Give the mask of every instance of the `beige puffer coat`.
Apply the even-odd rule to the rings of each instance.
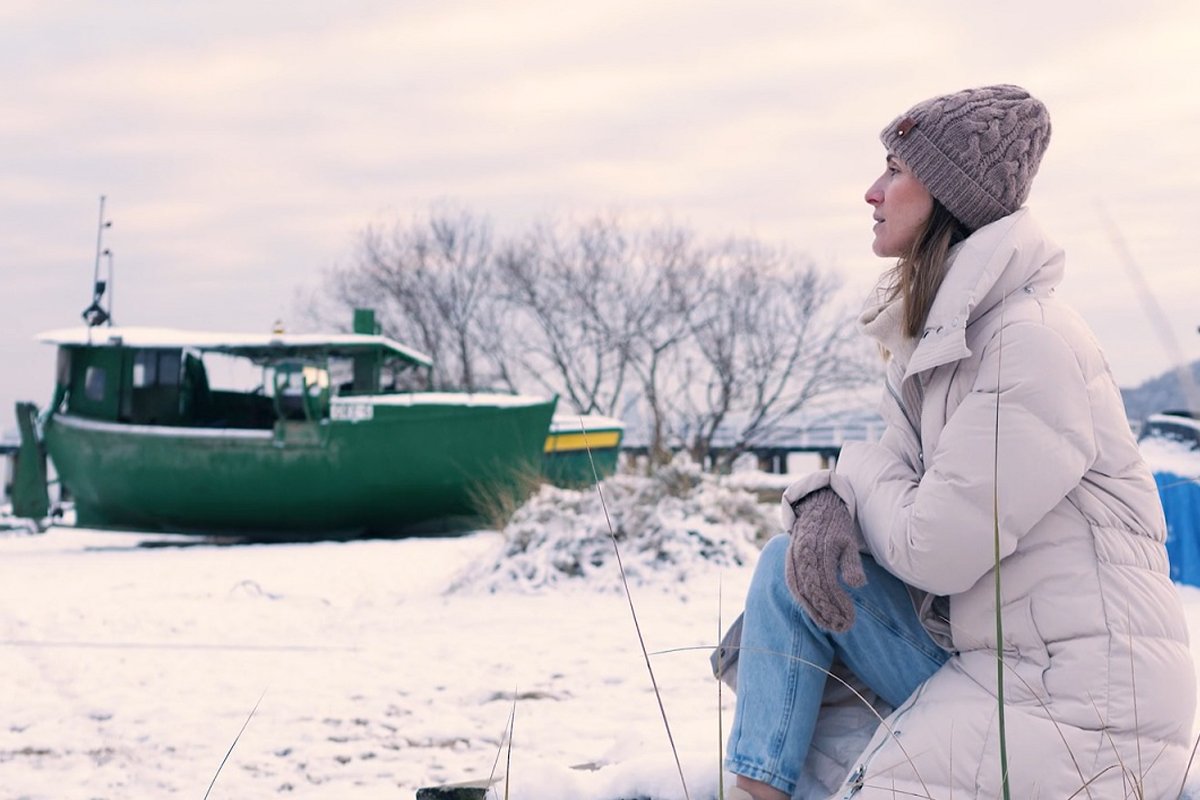
[[[851,443],[843,449],[835,471],[851,488],[857,518],[871,553],[883,565],[913,588],[927,629],[955,655],[879,728],[837,797],[870,798],[923,797],[958,800],[1001,797],[998,723],[993,508],[998,510],[1001,568],[1006,739],[1011,798],[1049,800],[1177,797],[1188,759],[1195,698],[1194,678],[1182,608],[1168,574],[1164,520],[1152,476],[1140,457],[1106,361],[1085,324],[1052,296],[1063,272],[1064,253],[1044,236],[1026,209],[981,228],[960,245],[930,312],[924,336],[916,342],[902,338],[896,303],[864,313],[862,326],[891,353],[883,410],[888,429],[879,444]]]

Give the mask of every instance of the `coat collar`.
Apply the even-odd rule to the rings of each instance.
[[[911,339],[902,333],[902,302],[898,299],[887,303],[869,302],[859,319],[859,328],[880,343],[904,367],[905,380],[912,375],[972,355],[965,338],[967,327],[1000,304],[1007,297],[1018,291],[1030,293],[1049,292],[1062,280],[1064,257],[1062,250],[1045,236],[1027,209],[1023,208],[981,228],[951,250],[946,276],[931,306],[924,333],[920,339]]]

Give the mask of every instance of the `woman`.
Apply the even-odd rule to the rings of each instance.
[[[1050,136],[1045,106],[1017,86],[1001,85],[966,90],[920,102],[882,130],[887,169],[865,194],[874,214],[874,253],[898,260],[859,322],[885,353],[887,368],[881,410],[888,428],[879,443],[847,443],[833,472],[817,473],[788,488],[784,503],[790,532],[765,547],[747,599],[727,768],[739,778],[729,798],[918,797],[962,799],[1002,796],[997,662],[1001,655],[1008,782],[1011,798],[1176,798],[1188,761],[1195,689],[1183,613],[1168,575],[1163,518],[1152,476],[1141,460],[1107,363],[1083,321],[1053,297],[1065,259],[1022,206]],[[864,748],[829,700],[837,684],[825,671],[849,675],[887,715]],[[847,767],[839,786],[828,780],[831,763]]]

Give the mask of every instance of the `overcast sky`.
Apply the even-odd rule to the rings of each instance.
[[[53,348],[32,341],[38,331],[75,324],[90,299],[99,195],[107,194],[118,323],[265,332],[278,319],[298,331],[295,290],[319,285],[323,271],[350,258],[359,232],[368,224],[407,220],[445,201],[491,217],[501,229],[520,230],[539,218],[619,211],[631,222],[673,220],[707,237],[752,236],[797,250],[843,275],[855,303],[886,264],[870,255],[871,214],[861,195],[883,166],[878,130],[892,117],[927,96],[985,83],[1018,82],[1048,104],[1055,131],[1028,205],[1066,250],[1068,275],[1062,293],[1093,324],[1121,385],[1134,385],[1173,363],[1102,220],[1114,219],[1186,359],[1200,358],[1200,277],[1194,245],[1200,228],[1200,2],[914,2],[892,5],[870,0],[697,2],[535,0],[207,2],[174,3],[7,0],[0,5],[0,274],[4,320],[0,336],[0,428],[11,428],[13,400],[49,401],[53,372]]]

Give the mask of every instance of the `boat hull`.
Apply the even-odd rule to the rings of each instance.
[[[616,473],[624,427],[620,420],[596,415],[575,415],[563,414],[554,416],[545,444],[542,470],[546,478],[556,485],[568,488],[577,488],[594,485],[596,481]]]
[[[279,422],[269,431],[125,425],[62,415],[51,417],[45,428],[46,447],[59,477],[75,503],[78,526],[89,527],[247,535],[268,540],[330,535],[389,535],[468,524],[488,512],[486,504],[527,491],[538,472],[554,404],[553,400],[524,406],[400,405],[376,407],[369,418]]]

